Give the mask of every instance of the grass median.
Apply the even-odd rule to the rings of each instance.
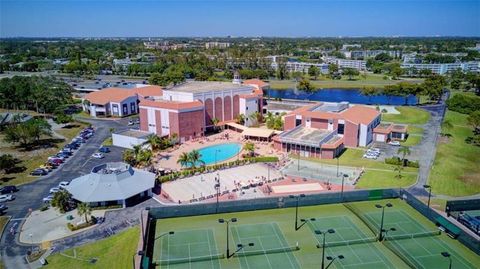
[[[386,113],[382,114],[382,121],[388,122],[392,122],[402,124],[425,124],[429,121],[430,117],[430,113],[422,109],[414,107],[402,107],[395,107],[401,114],[390,114]]]

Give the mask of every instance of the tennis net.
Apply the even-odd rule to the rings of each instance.
[[[394,253],[410,267],[413,268],[423,268],[423,267],[415,258],[411,258],[411,255],[402,248],[398,243],[393,243],[396,241],[387,242],[389,241],[384,241],[383,244],[385,246],[389,249]]]
[[[286,246],[288,247],[283,247],[279,248],[269,249],[253,250],[243,251],[236,253],[236,256],[242,257],[244,256],[261,255],[277,253],[291,252],[300,250],[300,247],[296,246]]]
[[[167,265],[185,263],[214,260],[226,258],[224,253],[219,253],[217,254],[203,256],[191,257],[180,258],[170,259],[166,259],[160,260],[155,263],[158,265]]]
[[[394,234],[390,235],[390,234],[385,237],[385,240],[392,240],[407,239],[411,239],[420,237],[435,236],[439,235],[442,233],[439,231],[429,231],[425,232],[410,234],[402,234],[396,235]]]
[[[358,244],[370,243],[378,241],[376,237],[371,237],[369,238],[365,238],[350,240],[342,241],[326,242],[325,245],[326,247],[345,246],[357,244]]]

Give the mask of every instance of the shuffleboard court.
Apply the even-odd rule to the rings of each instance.
[[[177,231],[173,234],[163,234],[157,235],[157,240],[160,240],[159,248],[154,249],[154,263],[161,266],[159,268],[176,269],[188,269],[192,268],[207,269],[220,269],[219,259],[224,258],[224,254],[218,252],[215,242],[212,229],[202,229],[200,230],[195,230]]]
[[[318,183],[306,183],[304,184],[285,185],[271,186],[271,188],[275,194],[276,192],[277,194],[282,193],[303,192],[312,191],[321,191],[325,189]]]
[[[300,268],[299,264],[292,252],[296,246],[289,246],[280,229],[277,223],[265,223],[263,224],[257,224],[241,225],[232,227],[232,235],[236,244],[248,245],[250,243],[254,243],[254,246],[247,247],[239,252],[237,256],[240,258],[240,264],[242,269],[252,269],[256,268],[269,269],[288,268],[295,269]]]

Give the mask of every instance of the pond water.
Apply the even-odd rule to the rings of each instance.
[[[412,95],[407,97],[386,95],[367,96],[363,95],[359,89],[320,89],[312,92],[308,92],[292,89],[279,90],[273,89],[269,89],[265,94],[272,98],[292,99],[316,101],[337,102],[345,101],[356,104],[385,105],[417,105],[417,98]]]

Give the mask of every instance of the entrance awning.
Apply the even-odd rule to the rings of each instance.
[[[274,130],[258,128],[248,128],[241,134],[244,136],[252,137],[269,138],[273,135],[274,131]]]
[[[238,124],[234,122],[227,122],[229,123],[225,123],[225,125],[239,130],[242,131],[243,131],[247,129],[248,129],[248,127]]]

